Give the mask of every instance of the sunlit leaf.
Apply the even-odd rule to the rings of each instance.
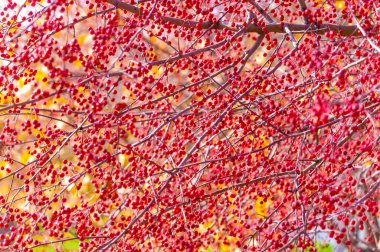
[[[72,240],[63,242],[62,245],[63,243],[63,249],[66,251],[70,251],[77,250],[79,249],[79,245],[80,243],[79,239],[74,239]]]

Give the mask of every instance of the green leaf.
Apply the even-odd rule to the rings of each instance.
[[[78,236],[77,235],[76,230],[74,227],[69,227],[71,228],[67,231],[74,237]]]
[[[321,243],[317,242],[314,248],[316,249],[317,249],[318,252],[333,252],[334,250],[333,251],[333,246],[330,244]],[[296,249],[298,248],[293,248],[291,251],[291,252],[302,251],[300,248]],[[309,252],[310,248],[312,248],[314,247],[312,247],[306,248],[305,252]]]
[[[43,228],[41,223],[38,223],[39,232],[40,231],[44,231],[44,228]]]
[[[67,251],[79,250],[79,244],[81,242],[77,239],[73,240],[63,242],[63,248],[66,252]]]
[[[40,246],[32,249],[33,251],[34,252],[55,252],[55,250],[52,245],[43,245],[45,246]]]
[[[333,252],[333,248],[331,244],[325,244],[317,243],[316,246],[317,251],[320,252]]]

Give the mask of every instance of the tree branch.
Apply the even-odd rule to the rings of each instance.
[[[284,27],[287,26],[291,32],[296,33],[310,33],[323,34],[327,31],[341,32],[340,33],[341,36],[357,36],[361,35],[358,30],[356,25],[340,25],[328,23],[323,24],[319,25],[317,29],[314,29],[314,25],[308,24],[284,23],[273,23],[262,26],[258,26],[255,24],[248,25],[245,32],[253,32],[257,33],[264,34],[272,32],[277,33],[286,33]],[[223,22],[201,22],[170,17],[164,16],[159,18],[165,22],[175,25],[188,28],[214,29],[220,30],[224,29],[236,31],[239,29],[231,27]],[[115,0],[106,0],[106,2],[115,6],[116,7],[129,12],[140,15],[141,14],[139,9],[133,5]],[[154,19],[151,16],[150,19]]]
[[[265,11],[260,5],[253,0],[249,0],[249,3],[254,6],[259,13],[268,21],[266,22],[273,23],[274,23],[274,21],[268,13],[266,12]]]
[[[304,0],[298,0],[298,2],[302,11],[303,13],[307,8],[306,4]],[[308,18],[306,16],[302,16],[304,17],[304,20],[305,24],[309,24]]]
[[[369,37],[364,29],[360,24],[360,23],[353,12],[352,11],[350,4],[348,4],[349,9],[357,27],[366,39],[371,46],[379,53],[380,53],[380,47],[375,44]]]

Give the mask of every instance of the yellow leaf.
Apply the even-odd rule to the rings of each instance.
[[[97,227],[101,227],[104,226],[104,225],[108,219],[110,217],[107,215],[102,214],[101,213],[100,218],[97,222],[95,219],[92,219],[92,221],[93,225]]]
[[[156,42],[157,38],[155,36],[151,36],[150,39],[149,39],[152,44]]]
[[[80,60],[78,59],[76,59],[73,64],[74,64],[75,67],[82,67],[83,66]]]
[[[89,207],[90,206],[96,203],[97,200],[100,196],[100,194],[93,194],[87,203],[88,203]]]
[[[118,156],[118,161],[120,162],[121,166],[121,167],[125,167],[129,162],[128,160],[130,156],[131,155],[121,154],[119,155]]]
[[[79,36],[78,35],[77,40],[79,45],[82,46],[84,43],[87,37],[87,34],[83,34]]]
[[[154,77],[158,77],[161,76],[163,72],[163,68],[159,68],[158,66],[153,66],[151,70],[150,71],[150,75],[151,73]]]
[[[261,145],[262,148],[265,147],[270,144],[270,140],[268,138],[261,136],[260,137],[263,141],[263,143]],[[268,156],[268,152],[269,152],[268,148],[263,151],[264,155],[265,156],[267,157]]]
[[[335,6],[338,10],[342,10],[345,9],[345,1],[343,0],[339,0],[335,1]]]
[[[26,164],[31,156],[28,150],[25,150],[21,153],[20,158],[20,162],[24,164]]]
[[[37,70],[35,77],[35,80],[40,83],[45,83],[44,80],[45,80],[44,78],[48,79],[48,71],[47,67],[43,66],[39,66],[38,65]]]
[[[10,104],[12,102],[12,98],[11,96],[7,96],[5,99],[5,96],[2,94],[0,94],[0,104],[3,105]]]
[[[267,212],[270,204],[271,203],[270,200],[264,201],[265,200],[261,197],[259,195],[256,199],[254,207],[256,213],[259,218],[263,219],[267,216]]]

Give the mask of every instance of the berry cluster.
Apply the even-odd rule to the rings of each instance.
[[[37,248],[92,251],[145,251],[149,250],[186,251],[206,250],[283,251],[298,249],[315,251],[324,243],[356,250],[376,251],[380,249],[379,215],[380,157],[380,95],[380,6],[377,1],[331,0],[233,0],[229,1],[207,0],[122,0],[29,0],[24,2],[8,0],[0,4],[0,248],[15,251],[32,251]]]

